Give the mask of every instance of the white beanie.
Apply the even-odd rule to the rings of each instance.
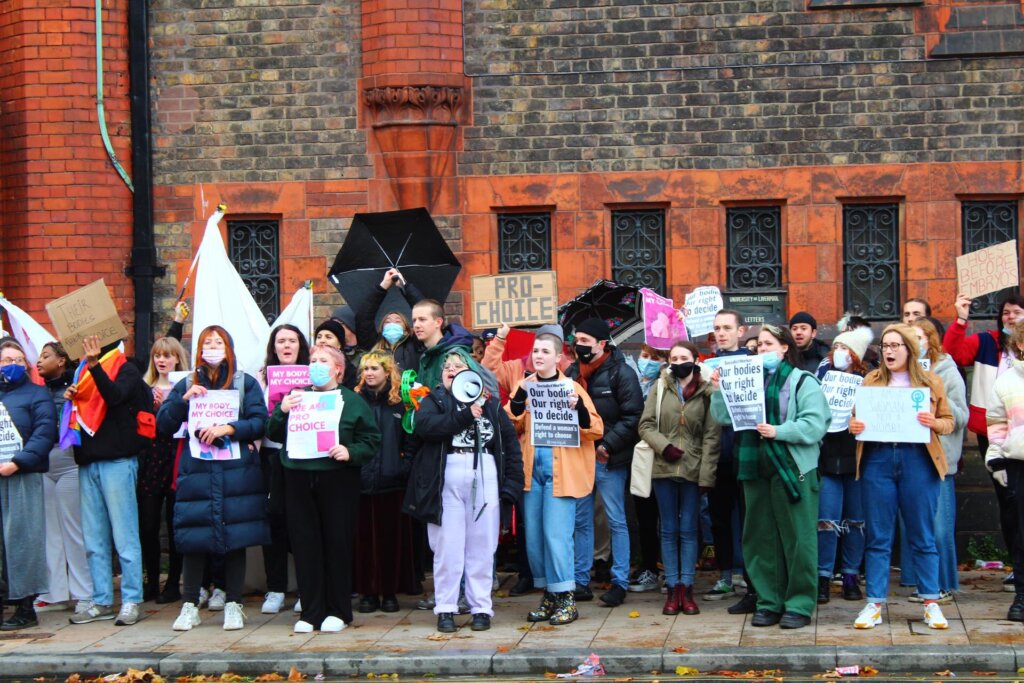
[[[834,338],[833,344],[840,343],[844,345],[857,355],[859,359],[863,360],[868,347],[873,340],[873,330],[869,327],[860,327],[853,330],[844,332]]]

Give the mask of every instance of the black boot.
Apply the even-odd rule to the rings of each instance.
[[[1024,594],[1016,594],[1013,602],[1008,612],[1007,619],[1008,621],[1024,622]]]
[[[0,626],[0,631],[11,631],[38,626],[38,620],[33,606],[34,596],[29,596],[20,600],[15,611],[11,617],[4,620]]]
[[[860,588],[857,575],[855,574],[843,574],[842,587],[842,596],[844,600],[859,601],[863,599],[863,595]]]
[[[817,604],[827,604],[830,600],[831,578],[827,576],[819,576],[818,581]]]

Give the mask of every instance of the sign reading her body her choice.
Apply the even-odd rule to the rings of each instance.
[[[222,447],[202,443],[196,435],[197,432],[207,427],[227,424],[238,420],[240,412],[239,405],[240,398],[238,390],[212,390],[201,396],[194,396],[189,400],[188,427],[189,445],[192,457],[202,460],[237,460],[242,458],[238,441],[230,440]]]
[[[1010,287],[1017,287],[1019,283],[1018,274],[1018,261],[1017,240],[1012,240],[956,257],[958,291],[968,297],[973,298]]]
[[[930,410],[930,389],[923,387],[900,388],[886,387],[861,387],[856,392],[855,407],[856,419],[864,423],[865,431],[855,437],[859,441],[895,443],[917,443],[928,444],[931,438],[931,430],[917,421],[917,413]]]
[[[688,339],[685,325],[678,319],[676,307],[671,299],[659,295],[651,289],[643,288],[639,290],[642,297],[644,323],[645,343],[653,348],[667,350],[677,341]]]
[[[128,332],[121,321],[104,281],[101,279],[46,304],[46,310],[63,345],[70,357],[77,359],[85,356],[82,341],[87,336],[98,336],[100,345],[103,346],[128,337]]]
[[[848,427],[855,401],[857,391],[863,381],[863,376],[833,370],[826,373],[822,380],[822,390],[832,414],[832,419],[828,431],[830,433],[845,431]]]
[[[552,271],[535,271],[485,276],[474,276],[471,281],[471,290],[474,328],[495,327],[505,323],[511,327],[548,324],[557,322],[558,312],[558,294],[556,273]]]
[[[329,450],[339,443],[338,429],[344,403],[339,390],[321,392],[307,391],[299,394],[301,399],[298,405],[293,406],[288,415],[287,434],[288,457],[295,459],[312,459],[329,457]]]
[[[713,364],[719,370],[720,389],[725,402],[735,431],[750,430],[756,429],[757,424],[765,423],[764,360],[759,356],[729,356],[716,358]]]
[[[684,309],[686,313],[686,319],[685,326],[691,337],[696,338],[708,334],[714,330],[714,318],[718,311],[724,308],[722,295],[718,287],[712,286],[701,286],[688,293],[685,298]]]
[[[575,391],[571,382],[534,382],[524,382],[527,393],[529,409],[531,413],[531,445],[553,447],[580,447],[580,434],[577,410],[569,406],[569,400]]]

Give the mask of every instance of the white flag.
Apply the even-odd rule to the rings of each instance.
[[[0,304],[7,312],[12,334],[25,351],[26,359],[30,366],[34,366],[42,349],[45,344],[56,340],[55,336],[44,328],[23,310],[9,301],[5,298],[0,297]]]
[[[312,344],[313,318],[313,302],[312,281],[308,282],[296,291],[288,305],[270,326],[271,331],[278,326],[284,324],[292,324],[302,331],[308,343]],[[269,332],[266,340],[269,341]]]

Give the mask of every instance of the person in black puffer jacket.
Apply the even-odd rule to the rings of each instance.
[[[395,359],[384,351],[370,351],[360,360],[361,380],[356,389],[372,409],[381,433],[380,451],[361,470],[361,491],[355,547],[356,562],[354,588],[360,594],[359,613],[371,613],[381,608],[384,612],[395,612],[399,610],[396,594],[400,592],[417,593],[413,562],[412,528],[410,518],[400,511],[413,456],[408,449],[410,438],[403,429],[401,423],[404,408],[400,394],[400,375]]]
[[[575,329],[575,351],[578,359],[565,374],[584,386],[604,424],[604,435],[596,444],[597,459],[595,489],[600,493],[608,521],[612,548],[611,589],[601,596],[602,604],[612,607],[622,604],[626,595],[630,565],[630,544],[625,507],[626,483],[630,473],[633,449],[639,440],[638,427],[644,407],[644,399],[637,375],[626,363],[623,354],[611,344],[609,324],[598,318],[583,320]],[[577,600],[589,600],[592,596],[589,585],[594,553],[594,498],[592,493],[588,497],[578,500],[575,531]]]
[[[160,434],[173,434],[188,420],[189,401],[212,390],[237,391],[241,393],[238,420],[200,429],[200,441],[210,445],[217,439],[238,443],[241,458],[218,460],[196,458],[187,449],[180,458],[174,514],[175,546],[183,556],[183,604],[181,613],[173,625],[174,630],[188,630],[199,624],[197,603],[207,553],[224,554],[227,601],[224,610],[224,630],[239,630],[245,625],[241,604],[247,547],[270,543],[270,534],[266,511],[267,495],[258,455],[253,443],[263,436],[268,416],[261,389],[256,379],[238,370],[230,334],[219,326],[209,326],[200,333],[197,346],[200,352],[193,375],[178,382],[161,405],[157,418]]]
[[[11,631],[37,625],[33,604],[36,595],[46,592],[48,588],[44,522],[43,477],[48,468],[50,450],[56,438],[56,411],[48,390],[29,381],[25,353],[17,342],[8,341],[0,345],[0,502],[4,555],[2,564],[7,585],[7,601],[18,606],[16,611],[0,625],[1,631]]]

